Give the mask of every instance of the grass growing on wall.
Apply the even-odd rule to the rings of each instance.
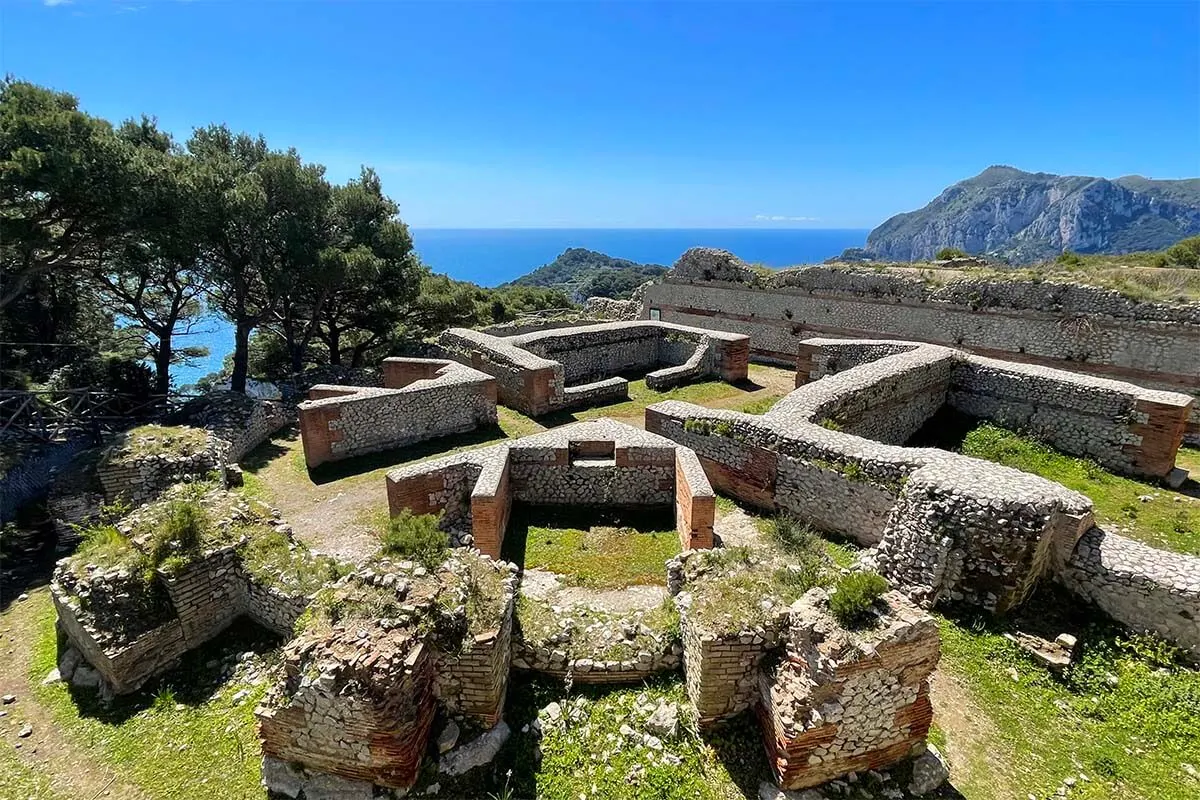
[[[1043,444],[991,424],[983,424],[969,433],[964,440],[961,449],[964,454],[998,463],[1054,480],[1090,498],[1094,503],[1096,517],[1100,523],[1129,537],[1157,547],[1200,556],[1200,500],[1153,484],[1116,475],[1087,460],[1063,455]]]
[[[646,525],[633,515],[601,516],[594,512],[585,515],[536,513],[522,509],[515,512],[504,542],[505,557],[520,562],[523,548],[523,567],[549,571],[561,575],[567,584],[595,588],[616,588],[634,585],[666,585],[665,562],[681,551],[678,533],[669,527],[663,515],[642,515]],[[587,524],[593,520],[607,524]]]

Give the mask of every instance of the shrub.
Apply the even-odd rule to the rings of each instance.
[[[408,509],[403,509],[400,514],[390,519],[388,525],[381,538],[382,551],[385,555],[414,560],[429,569],[437,569],[445,560],[449,547],[448,535],[438,527],[439,517],[431,514],[415,515]]]
[[[770,530],[773,537],[784,550],[790,553],[798,553],[806,551],[818,545],[818,537],[808,525],[788,514],[779,514],[772,521]]]
[[[871,621],[870,609],[888,588],[888,583],[883,577],[873,572],[851,572],[841,578],[829,600],[830,610],[839,623],[849,629],[861,628]]]
[[[960,248],[952,247],[945,247],[936,252],[935,260],[948,260],[958,258],[964,258],[969,257],[969,254]]]
[[[842,431],[842,426],[837,421],[832,418],[824,418],[818,424],[822,427],[834,431]]]

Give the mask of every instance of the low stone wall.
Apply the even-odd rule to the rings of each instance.
[[[983,356],[1070,370],[1196,395],[1200,380],[1200,304],[1174,305],[1133,301],[1111,290],[1052,281],[957,279],[941,287],[918,276],[879,271],[871,268],[809,266],[759,276],[731,253],[698,247],[684,254],[662,281],[647,288],[642,316],[680,324],[750,335],[755,358],[792,366],[801,341],[813,336],[913,340],[962,349]],[[1188,433],[1191,442],[1200,442],[1200,410],[1193,410]]]
[[[311,469],[323,463],[415,443],[441,436],[470,431],[480,426],[496,423],[496,381],[488,375],[453,362],[424,359],[390,358],[383,362],[384,387],[354,387],[319,384],[310,388],[309,399],[299,404],[300,428],[307,466]]]
[[[406,788],[416,781],[434,715],[435,658],[431,649],[410,630],[403,628],[384,630],[375,622],[317,638],[300,636],[285,648],[281,699],[261,705],[255,711],[264,758],[303,765],[307,768],[365,784],[366,796],[372,796],[371,785]],[[371,658],[351,658],[351,654],[368,654]]]
[[[208,445],[203,451],[190,455],[164,453],[141,456],[134,453],[121,453],[122,445],[114,446],[97,467],[96,476],[103,491],[106,502],[121,500],[135,507],[151,501],[169,487],[177,483],[204,479],[215,472],[224,483],[226,463],[223,453],[223,442],[210,435]]]
[[[684,453],[670,441],[624,424],[603,418],[557,428],[507,443],[402,467],[387,473],[389,511],[394,517],[406,508],[417,514],[441,513],[444,529],[471,530],[471,544],[484,553],[498,559],[513,501],[534,505],[633,508],[660,507],[686,502],[686,513],[676,513],[681,541],[692,547],[711,547],[715,496],[694,455]],[[681,462],[687,475],[683,489],[676,484]]]
[[[705,725],[737,715],[756,703],[760,668],[767,653],[778,645],[783,631],[786,627],[786,612],[761,628],[732,633],[720,633],[706,630],[689,616],[686,609],[681,609],[681,623],[687,693],[696,709],[699,723]]]
[[[1133,630],[1156,633],[1178,644],[1193,661],[1200,662],[1200,557],[1162,551],[1093,526],[1080,539],[1059,577],[1063,584]]]
[[[843,424],[898,440],[929,414],[940,392],[952,403],[973,394],[969,378],[979,369],[988,375],[984,385],[1052,387],[1038,396],[1048,416],[1061,403],[1061,429],[1048,434],[1062,439],[1086,430],[1091,454],[1104,452],[1099,443],[1126,436],[1127,464],[1164,470],[1168,451],[1172,461],[1190,398],[1041,368],[1006,365],[931,346],[889,342],[835,342],[817,339],[806,344],[798,388],[762,417],[669,401],[646,408],[646,428],[693,449],[716,487],[760,508],[786,510],[820,529],[848,536],[873,549],[866,560],[920,604],[965,603],[1000,613],[1023,601],[1038,579],[1055,575],[1127,626],[1160,632],[1186,649],[1197,645],[1200,560],[1154,550],[1095,529],[1090,500],[1054,482],[995,464],[936,449],[898,447],[837,430]],[[1169,443],[1133,433],[1146,427],[1172,430]],[[892,392],[913,397],[911,413],[888,405]],[[875,412],[876,386],[885,409]],[[817,420],[834,420],[828,428],[813,423]],[[1070,415],[1089,421],[1072,425]],[[1086,396],[1094,383],[1098,396]]]
[[[940,397],[950,406],[968,414],[1035,435],[1066,454],[1091,458],[1108,469],[1130,475],[1161,478],[1171,473],[1193,403],[1189,395],[1145,389],[1131,384],[1037,366],[999,361],[945,348],[909,342],[809,339],[799,345],[801,355],[797,363],[797,387],[816,381],[808,391],[792,393],[769,412],[767,416],[805,412],[811,420],[838,419],[838,412],[850,422],[841,429],[890,443],[902,443],[916,428],[901,424],[893,437],[854,427],[866,409],[870,420],[904,418],[914,422],[938,409],[930,407],[936,398],[916,396],[903,385],[921,365],[940,364]],[[847,386],[845,377],[822,393],[820,378],[842,373],[852,369],[856,386]],[[827,411],[817,406],[833,391],[838,405],[852,408]]]
[[[449,712],[463,714],[488,728],[494,726],[502,717],[513,650],[512,636],[517,582],[516,576],[512,575],[506,581],[503,621],[496,629],[473,635],[459,647],[438,652],[435,683],[435,695]]]
[[[567,407],[627,397],[627,383],[620,375],[635,372],[647,373],[648,384],[662,388],[684,381],[713,377],[732,382],[746,379],[750,341],[744,336],[648,321],[606,323],[546,330],[504,337],[454,327],[440,334],[440,349],[452,358],[497,378],[499,401],[534,417]]]
[[[898,592],[885,595],[886,610],[875,624],[865,631],[847,631],[829,615],[823,590],[813,590],[793,606],[784,657],[772,670],[761,673],[759,715],[769,762],[779,786],[790,791],[815,786],[854,773],[884,768],[922,751],[933,716],[928,680],[940,657],[939,627],[931,616],[914,607]]]
[[[663,673],[677,671],[681,666],[682,648],[678,643],[670,644],[661,649],[641,652],[635,657],[623,660],[611,658],[589,657],[572,657],[557,648],[536,646],[519,639],[515,651],[513,666],[558,680],[569,680],[574,684],[599,685],[624,685],[641,683]]]
[[[276,432],[290,423],[293,417],[287,404],[279,401],[264,400],[229,391],[214,391],[185,405],[178,416],[184,424],[210,431],[216,437],[225,443],[224,456],[229,463],[237,462]]]
[[[161,589],[162,596],[155,609],[107,608],[97,602],[95,587],[83,597],[78,582],[61,567],[50,587],[61,627],[71,645],[98,671],[113,694],[130,693],[177,664],[185,654],[213,638],[244,614],[280,634],[288,634],[311,598],[263,586],[242,567],[235,545],[205,552],[176,573],[159,569],[150,590]],[[148,627],[122,618],[130,613],[157,617]],[[113,631],[134,624],[128,635]]]

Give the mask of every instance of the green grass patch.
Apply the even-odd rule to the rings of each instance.
[[[432,570],[440,566],[447,556],[449,548],[449,538],[447,533],[439,528],[439,515],[429,514],[414,515],[409,508],[405,508],[397,515],[390,518],[380,537],[382,555],[397,558],[413,560]]]
[[[29,690],[51,713],[55,723],[77,748],[108,764],[126,780],[139,786],[148,797],[164,800],[188,800],[202,795],[243,800],[266,798],[260,783],[261,753],[254,730],[253,709],[266,686],[221,679],[219,669],[207,664],[250,648],[272,658],[274,642],[261,629],[239,624],[213,642],[190,654],[184,665],[140,692],[116,699],[110,706],[104,706],[89,692],[72,693],[64,683],[41,686],[41,680],[56,664],[55,614],[48,593],[37,593],[25,602],[36,604],[37,631],[29,677]],[[244,689],[248,693],[235,704],[232,697]]]
[[[594,588],[616,588],[633,585],[666,585],[665,562],[680,552],[679,534],[667,525],[670,514],[626,515],[603,511],[581,513],[519,510],[513,515],[505,540],[505,557],[527,567],[558,573],[569,584]]]
[[[1092,499],[1098,521],[1146,544],[1178,552],[1200,555],[1200,500],[1148,483],[1112,474],[1090,460],[1066,456],[1043,444],[991,424],[983,424],[968,433],[960,448],[964,454],[998,463],[1054,480]],[[1180,450],[1186,461],[1195,451]],[[1144,495],[1152,498],[1145,503],[1140,500]]]
[[[1002,776],[973,770],[973,783],[955,785],[971,798],[1051,796],[1066,777],[1085,774],[1090,780],[1077,782],[1070,797],[1094,800],[1121,797],[1148,800],[1188,800],[1200,794],[1200,780],[1190,777],[1183,765],[1200,763],[1200,674],[1174,663],[1161,643],[1145,637],[1132,637],[1113,627],[1092,626],[1080,637],[1083,653],[1064,679],[1057,679],[1003,637],[999,624],[940,618],[943,658],[940,667],[960,678],[988,720],[979,730],[996,730],[983,747],[1003,754],[1011,768]],[[944,730],[941,735],[953,750],[954,731]],[[962,746],[975,747],[969,739]]]
[[[188,426],[167,426],[148,424],[131,429],[121,434],[117,441],[112,457],[116,462],[162,455],[179,456],[192,456],[202,452],[208,447],[209,437],[205,430]]]
[[[775,406],[781,398],[777,395],[770,395],[749,401],[737,407],[737,410],[743,413],[755,415],[761,415],[765,413]]]
[[[53,792],[49,777],[30,766],[19,757],[18,753],[6,743],[0,743],[0,797],[16,800],[60,800],[61,796]]]

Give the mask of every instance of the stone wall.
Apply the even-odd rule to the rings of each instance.
[[[194,454],[153,453],[144,455],[126,449],[125,445],[113,445],[96,468],[96,477],[103,490],[105,501],[111,503],[119,499],[135,507],[151,501],[169,487],[180,482],[203,480],[212,473],[218,473],[220,482],[224,483],[226,464],[223,443],[210,434],[207,447]]]
[[[694,547],[710,547],[716,498],[698,463],[692,464],[685,453],[682,457],[687,476],[686,490],[677,486],[679,448],[670,441],[613,420],[601,419],[563,426],[511,442],[397,468],[386,475],[390,514],[394,516],[406,508],[417,514],[442,513],[442,526],[449,530],[471,530],[470,540],[458,539],[498,559],[513,500],[532,505],[633,508],[667,506],[686,500],[686,514],[677,513],[680,537]]]
[[[928,679],[940,658],[940,639],[935,619],[909,604],[900,593],[890,593],[883,598],[886,608],[874,625],[864,631],[848,631],[837,624],[828,611],[823,590],[813,590],[793,606],[784,656],[775,667],[761,674],[759,715],[768,759],[778,785],[787,790],[809,788],[846,775],[880,769],[922,752],[933,716]]]
[[[811,339],[801,343],[797,371],[797,386],[816,381],[808,391],[792,393],[768,413],[769,417],[803,412],[814,420],[833,419],[846,431],[893,443],[903,443],[937,407],[931,407],[939,397],[958,411],[1033,435],[1069,455],[1088,457],[1114,472],[1159,479],[1171,475],[1193,401],[1188,395],[1147,389],[1126,383],[1037,366],[999,361],[931,345],[869,340]],[[918,397],[910,387],[915,371],[934,365],[941,366],[932,391]],[[832,386],[816,379],[836,374],[842,376]],[[897,426],[894,435],[879,426]],[[860,421],[865,413],[870,427],[864,427]],[[850,369],[853,379],[843,376]],[[831,410],[820,404],[837,405]]]
[[[660,389],[688,381],[713,377],[732,382],[746,379],[750,341],[744,336],[648,321],[606,323],[538,331],[503,338],[465,329],[451,328],[440,335],[438,344],[447,356],[493,376],[497,382],[500,402],[535,417],[563,408],[627,398],[627,381],[620,375],[632,373],[646,374],[647,384]]]
[[[185,405],[179,415],[180,420],[191,426],[208,430],[225,444],[223,455],[228,463],[238,463],[244,456],[276,432],[290,423],[293,418],[288,405],[283,402],[259,399],[229,391],[214,391]]]
[[[1059,576],[1062,583],[1103,610],[1115,619],[1135,630],[1153,632],[1173,641],[1186,651],[1192,660],[1200,663],[1200,557],[1162,551],[1094,526],[1084,534]]]
[[[162,591],[151,608],[106,606],[100,602],[99,591],[104,588],[104,576],[91,575],[85,583],[76,578],[65,561],[60,566],[50,587],[60,625],[71,645],[99,672],[108,688],[115,694],[129,693],[171,668],[187,653],[217,635],[243,614],[279,633],[290,633],[296,620],[308,605],[309,596],[290,594],[274,587],[264,586],[243,568],[236,546],[225,546],[202,554],[177,571],[157,570],[154,582],[146,591]],[[135,594],[130,575],[115,575],[114,594]],[[147,617],[145,625],[129,616]]]
[[[939,288],[916,277],[865,269],[809,267],[781,271],[768,276],[757,275],[731,254],[697,248],[683,255],[663,281],[647,288],[643,317],[655,312],[665,321],[750,335],[755,357],[789,366],[795,362],[800,342],[812,336],[907,339],[959,348],[979,355],[1053,367],[1134,382],[1151,387],[1196,393],[1200,383],[1200,304],[1177,306],[1132,301],[1111,290],[1045,281],[959,279]],[[1200,412],[1194,412],[1189,426],[1190,441],[1200,441]]]
[[[841,423],[897,440],[931,412],[933,398],[943,392],[950,403],[957,391],[960,403],[972,390],[962,368],[979,366],[995,376],[1010,366],[932,346],[876,342],[831,343],[824,340],[807,343],[803,380],[822,374],[822,379],[802,385],[763,417],[669,401],[646,409],[646,428],[693,449],[716,488],[767,510],[783,509],[823,530],[847,536],[872,549],[865,560],[920,604],[965,603],[1001,613],[1024,600],[1038,579],[1057,575],[1081,595],[1134,629],[1157,630],[1187,649],[1196,646],[1200,561],[1138,545],[1094,528],[1091,502],[1080,494],[1037,476],[942,450],[894,446],[836,429]],[[1086,430],[1091,454],[1104,452],[1097,444],[1124,435],[1130,464],[1163,469],[1179,438],[1165,444],[1133,432],[1166,419],[1176,438],[1190,398],[1022,365],[1003,384],[1015,390],[1025,378],[1035,393],[1046,382],[1055,389],[1042,395],[1063,405],[1061,430],[1047,434],[1062,439]],[[911,412],[890,405],[893,392],[914,397]],[[1117,408],[1134,409],[1128,417],[1110,405],[1117,396],[1139,398]],[[882,426],[873,421],[877,401],[888,419]],[[1145,398],[1159,407],[1139,416]],[[1099,397],[1088,396],[1088,388],[1098,381]],[[814,424],[814,420],[835,420],[829,427]]]
[[[299,403],[300,427],[307,466],[311,469],[323,463],[410,444],[441,436],[470,431],[480,426],[496,423],[496,381],[488,375],[453,362],[423,359],[389,358],[383,364],[383,387],[353,387],[318,384],[309,390],[309,400]]]

